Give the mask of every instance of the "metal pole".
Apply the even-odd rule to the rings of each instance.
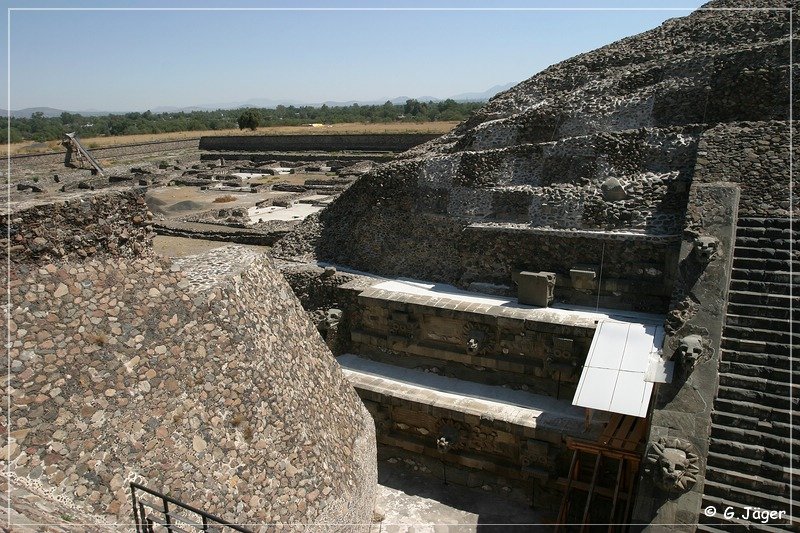
[[[166,499],[162,498],[163,505],[164,509],[165,519],[165,526],[168,532],[172,533],[171,523],[169,513],[168,502]]]

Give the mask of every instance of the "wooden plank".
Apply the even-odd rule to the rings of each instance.
[[[609,420],[606,425],[598,441],[605,444],[609,442],[613,437],[617,430],[623,418],[623,415],[614,413]]]
[[[575,450],[572,457],[565,490],[562,500],[557,522],[556,532],[560,531],[566,521],[567,515],[567,507],[569,499],[569,494],[577,461],[577,457],[579,452]]]
[[[598,473],[602,457],[602,455],[598,454],[595,462],[592,477],[591,484],[589,485],[587,497],[583,515],[582,520],[581,532],[585,531],[587,523],[590,506],[595,488]]]
[[[641,454],[635,451],[607,448],[595,442],[583,441],[575,439],[567,438],[567,448],[569,449],[585,451],[585,452],[593,454],[601,454],[606,457],[619,458],[626,458],[638,462],[641,458]]]
[[[628,436],[632,428],[636,422],[636,417],[630,416],[625,416],[610,440],[606,444],[612,448],[626,448],[624,444],[628,439]]]
[[[625,448],[629,450],[633,450],[638,448],[643,439],[648,427],[648,421],[645,419],[637,419],[637,423],[628,439],[628,444]]]
[[[612,499],[612,506],[608,522],[609,523],[608,532],[611,533],[613,530],[614,520],[614,516],[616,509],[618,500],[620,485],[622,480],[622,476],[624,463],[624,459],[620,459],[619,462],[615,485],[614,491],[614,495]]]
[[[632,474],[627,477],[628,485],[628,491],[626,501],[625,512],[622,519],[623,524],[629,520],[632,495],[634,486],[636,481],[636,471],[633,471]],[[628,529],[625,525],[621,525],[621,531]]]

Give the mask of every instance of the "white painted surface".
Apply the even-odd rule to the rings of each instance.
[[[573,405],[639,417],[646,417],[653,388],[653,379],[647,380],[646,375],[654,357],[659,357],[659,350],[663,343],[664,333],[662,326],[629,322],[602,321],[598,323],[573,401]]]
[[[495,419],[536,428],[538,418],[545,413],[550,425],[558,418],[564,426],[582,431],[584,420],[583,412],[563,400],[527,392],[452,378],[373,361],[353,354],[343,354],[336,359],[353,386],[392,396],[479,416],[489,414]]]
[[[249,208],[248,213],[251,223],[271,221],[286,221],[303,220],[308,216],[316,212],[320,211],[325,207],[308,204],[297,203],[288,208],[276,206],[258,207]]]
[[[481,293],[466,291],[448,284],[427,282],[405,278],[395,278],[376,283],[372,288],[408,294],[495,306],[509,307],[531,311],[531,319],[535,319],[537,314],[548,320],[555,318],[563,320],[576,319],[633,322],[651,325],[663,324],[664,317],[660,315],[621,310],[615,310],[602,308],[596,309],[574,305],[557,303],[549,307],[544,308],[520,304],[516,298],[488,295]]]

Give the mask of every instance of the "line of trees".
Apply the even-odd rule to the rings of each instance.
[[[29,118],[11,118],[10,142],[18,142],[32,140],[41,142],[60,139],[65,132],[76,132],[82,137],[88,137],[230,129],[239,127],[238,121],[244,112],[252,112],[260,126],[288,126],[315,123],[329,124],[351,122],[360,123],[416,122],[439,121],[460,121],[465,119],[475,110],[482,106],[482,102],[457,102],[451,99],[438,102],[421,102],[412,99],[403,104],[394,104],[389,101],[382,105],[320,106],[278,106],[273,109],[260,108],[228,110],[156,113],[148,111],[98,116],[83,116],[79,114],[64,112],[58,117],[45,117],[40,111]],[[0,143],[9,141],[9,131],[3,127],[0,131]]]

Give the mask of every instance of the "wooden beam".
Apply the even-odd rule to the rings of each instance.
[[[609,523],[608,532],[611,533],[613,528],[614,520],[614,515],[616,510],[622,473],[623,473],[624,459],[620,459],[619,462],[614,491],[614,495],[612,501],[612,506],[609,518]]]
[[[583,515],[582,520],[581,532],[585,531],[592,498],[594,491],[597,478],[598,472],[602,457],[602,455],[598,454],[595,462],[594,467],[591,483],[589,487],[585,506]]]
[[[577,457],[579,452],[575,450],[572,457],[568,473],[565,491],[562,500],[557,522],[556,532],[561,531],[562,528],[567,516],[567,508],[572,481],[575,468],[577,461]]]

